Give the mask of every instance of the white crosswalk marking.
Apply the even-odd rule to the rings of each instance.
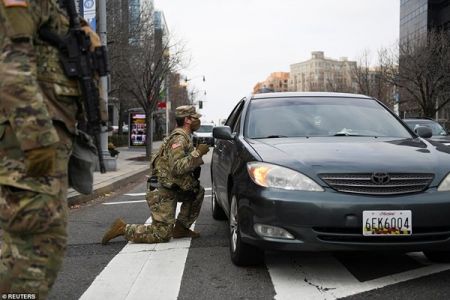
[[[130,196],[134,196],[132,197],[137,196],[145,196],[146,195],[145,191],[144,193],[128,193],[123,195]]]
[[[428,262],[427,266],[400,273],[394,274],[363,282],[358,281],[339,261],[330,254],[312,253],[299,253],[288,255],[280,255],[280,253],[276,253],[266,255],[266,263],[276,294],[275,299],[279,300],[302,299],[314,300],[325,299],[336,299],[364,292],[405,281],[448,270],[450,270],[450,264],[432,264]],[[427,262],[422,253],[413,253],[409,255],[420,262]]]
[[[173,299],[177,299],[180,287],[185,264],[191,241],[190,238],[171,240],[171,243],[151,244],[139,244],[129,243],[123,248],[119,254],[115,256],[101,273],[96,278],[91,285],[80,298],[85,300],[98,299],[118,300],[129,299],[165,299],[169,300]],[[177,213],[178,215],[181,203],[177,205]],[[145,223],[151,223],[150,217]]]
[[[123,195],[135,197],[136,196],[144,196],[146,195],[145,191],[144,193],[128,193]],[[209,191],[213,189],[211,188],[205,188],[205,191]]]
[[[139,203],[146,202],[145,198],[144,200],[139,200],[125,201],[111,202],[107,202],[101,204],[105,205],[113,205],[124,204]]]

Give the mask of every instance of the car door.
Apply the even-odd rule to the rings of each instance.
[[[213,153],[212,164],[213,183],[216,195],[223,208],[227,210],[228,208],[227,200],[228,196],[227,192],[228,178],[236,154],[235,145],[235,140],[222,140],[218,139]],[[241,100],[233,110],[226,122],[225,125],[231,128],[232,132],[236,133],[238,130],[238,126],[243,107],[244,100]]]

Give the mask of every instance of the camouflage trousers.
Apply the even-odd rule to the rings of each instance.
[[[126,224],[125,235],[126,240],[138,243],[154,243],[167,242],[171,239],[173,227],[175,223],[175,218],[177,202],[182,202],[181,208],[176,220],[186,228],[190,228],[199,215],[205,192],[204,188],[200,186],[198,191],[189,194],[176,192],[162,188],[152,191],[148,191],[146,199],[151,211],[152,225],[138,224]]]
[[[19,187],[4,184],[0,186],[0,224],[3,230],[3,234],[0,258],[0,293],[35,293],[39,295],[39,299],[45,299],[57,276],[58,271],[61,267],[67,243],[67,235],[66,230],[68,210],[66,201],[67,193],[67,167],[72,145],[72,137],[68,132],[56,125],[60,141],[57,145],[57,163],[55,172],[48,181],[58,182],[53,184],[52,193],[37,192],[32,185],[26,188],[22,182]],[[19,168],[20,173],[24,171],[23,164],[23,156],[11,130],[9,126],[0,140],[0,152],[3,162],[8,160]],[[6,173],[9,170],[1,170]]]

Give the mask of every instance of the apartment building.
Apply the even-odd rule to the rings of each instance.
[[[289,73],[287,72],[274,72],[269,75],[265,81],[259,82],[254,86],[253,91],[254,93],[271,92],[287,92],[288,90]]]
[[[352,76],[354,68],[356,68],[356,61],[350,61],[345,57],[338,59],[326,58],[323,51],[313,51],[310,59],[306,61],[290,65],[290,78],[288,82],[288,91],[313,91],[336,92],[355,92],[357,88]]]

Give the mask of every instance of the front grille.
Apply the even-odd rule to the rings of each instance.
[[[378,195],[388,195],[414,193],[424,191],[429,185],[434,178],[434,174],[424,173],[387,173],[388,178],[387,182],[377,183],[373,181],[373,173],[359,173],[345,174],[338,173],[334,174],[319,174],[319,177],[333,189],[340,192],[361,194]]]
[[[327,242],[356,243],[403,243],[426,242],[444,241],[450,238],[450,227],[413,227],[413,234],[409,236],[363,236],[361,228],[337,228],[313,227],[314,232],[317,234],[317,238],[322,241]]]

